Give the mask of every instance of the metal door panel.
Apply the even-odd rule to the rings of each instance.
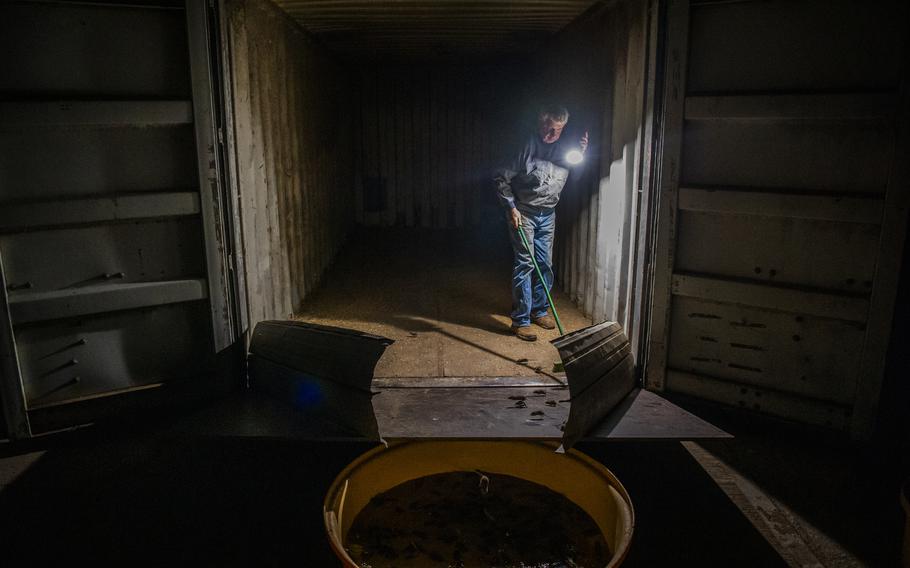
[[[187,68],[187,48],[185,16],[181,9],[150,9],[57,2],[53,3],[10,3],[0,9],[0,69],[0,90],[12,95],[40,93],[75,97],[88,95],[188,98],[190,90],[189,74]]]
[[[11,321],[3,259],[0,252],[0,414],[2,414],[4,428],[1,430],[7,438],[16,439],[28,438],[32,434],[30,421],[26,408],[25,397],[14,331]]]
[[[783,217],[765,217],[741,215],[719,215],[685,211],[680,211],[678,222],[678,238],[680,243],[698,243],[698,246],[679,247],[676,257],[677,271],[719,275],[777,284],[790,284],[856,293],[868,293],[871,289],[875,258],[867,252],[877,246],[880,230],[878,225],[821,221]]]
[[[900,34],[904,32],[904,21],[894,17],[894,7],[887,2],[861,2],[844,0],[817,2],[802,0],[781,2],[739,2],[721,6],[693,3],[691,17],[688,86],[689,92],[755,91],[762,92],[789,90],[797,91],[878,89],[896,87],[900,81]]]
[[[195,302],[98,316],[18,327],[16,336],[24,385],[30,409],[48,404],[155,383],[172,381],[201,374],[209,363],[210,339],[205,302]]]
[[[32,229],[36,227],[56,228],[68,226],[98,223],[120,223],[145,219],[155,219],[194,216],[200,214],[200,199],[197,191],[190,190],[181,191],[154,191],[124,194],[111,194],[76,199],[44,200],[24,202],[6,202],[0,212],[0,232]]]
[[[791,313],[713,302],[709,299],[674,297],[671,324],[671,351],[667,365],[671,369],[729,380],[748,385],[788,392],[837,403],[849,403],[854,395],[864,331],[861,324]]]
[[[12,131],[0,131],[0,183],[3,187],[3,200],[26,200],[39,198],[88,196],[116,192],[153,191],[198,188],[194,137],[192,125],[172,127],[132,128],[22,128]]]
[[[723,120],[719,121],[687,121],[684,131],[682,173],[682,183],[693,185],[728,186],[856,192],[882,194],[887,183],[893,154],[894,135],[892,126],[885,123],[788,122]]]
[[[668,369],[666,381],[669,389],[678,392],[754,412],[764,413],[805,423],[844,431],[849,426],[852,413],[850,407],[832,404],[806,397],[797,396],[785,391],[771,390],[705,376]]]
[[[677,1],[668,3],[665,100],[659,180],[659,208],[647,384],[804,422],[851,430],[853,436],[868,436],[873,429],[906,224],[906,146],[900,130],[910,128],[907,73],[907,3],[807,0],[771,0],[756,2]]]
[[[214,46],[212,37],[216,34],[217,24],[213,11],[203,2],[187,0],[185,11],[188,35],[189,66],[191,74],[197,173],[200,191],[209,291],[210,312],[215,350],[220,352],[232,345],[241,334],[233,298],[237,295],[236,279],[232,276],[236,271],[232,250],[233,204],[229,202],[228,190],[222,182],[227,175],[224,165],[223,142],[223,131],[217,126],[216,115],[218,111],[216,91],[218,87],[213,64],[216,56],[211,50]]]
[[[0,167],[0,254],[6,262],[4,289],[9,295],[9,310],[0,309],[0,322],[9,333],[1,334],[4,360],[0,372],[9,434],[17,439],[30,436],[28,418],[47,415],[43,407],[121,393],[192,376],[198,393],[208,387],[217,351],[238,341],[230,322],[234,308],[231,252],[224,244],[234,239],[223,219],[233,217],[233,203],[223,199],[220,173],[213,162],[218,140],[213,122],[213,81],[209,73],[208,3],[165,1],[156,5],[81,2],[17,2],[0,5]],[[95,412],[117,407],[117,400],[109,403],[67,406],[67,421],[91,422]],[[20,390],[28,395],[28,405],[12,396]],[[21,358],[22,379],[13,360]]]
[[[199,218],[182,218],[63,229],[50,231],[35,231],[0,236],[0,249],[3,255],[11,296],[66,289],[75,289],[107,283],[145,282],[204,277],[205,271],[200,222]]]

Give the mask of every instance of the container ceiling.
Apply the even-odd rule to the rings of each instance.
[[[532,52],[544,39],[554,34],[595,4],[598,0],[421,0],[274,0],[277,4],[330,49],[348,59],[370,60],[381,59],[475,59],[479,56],[524,54]]]

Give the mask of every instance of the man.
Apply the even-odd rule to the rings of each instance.
[[[555,320],[549,315],[544,285],[548,291],[553,283],[552,258],[552,247],[555,225],[555,208],[569,175],[570,166],[566,161],[566,153],[574,149],[585,153],[588,143],[587,131],[578,142],[560,139],[569,118],[569,112],[562,106],[548,106],[540,109],[536,133],[529,136],[514,162],[506,169],[499,170],[495,177],[498,197],[507,211],[510,238],[514,254],[512,281],[512,330],[519,339],[536,342],[537,337],[530,327],[532,322],[545,329],[555,329]],[[520,228],[523,232],[544,278],[542,283],[535,272],[530,255],[517,232]]]

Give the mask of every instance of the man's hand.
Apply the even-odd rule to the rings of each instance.
[[[519,229],[521,222],[521,216],[519,212],[515,207],[510,210],[510,223],[513,229]]]
[[[585,131],[584,134],[580,140],[579,143],[581,150],[581,151],[583,155],[586,151],[588,144],[589,140],[587,131]]]

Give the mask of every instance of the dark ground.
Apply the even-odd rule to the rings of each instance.
[[[845,435],[742,412],[686,398],[667,396],[673,401],[701,417],[735,435],[735,439],[702,441],[699,445],[759,486],[770,497],[783,504],[801,517],[808,534],[807,544],[825,566],[853,566],[898,567],[905,520],[899,500],[900,486],[910,473],[910,446],[906,439],[889,431],[869,442],[861,443],[848,440]],[[838,562],[830,559],[853,557],[855,561],[842,560]],[[824,539],[837,543],[835,547],[825,544]],[[812,533],[822,535],[822,540],[814,539]]]
[[[25,558],[32,563],[89,561],[102,564],[292,565],[329,568],[339,565],[327,544],[320,510],[325,491],[342,467],[374,444],[367,442],[217,435],[218,426],[190,409],[140,425],[109,424],[19,445],[0,446],[0,471],[24,452],[45,451],[33,465],[8,485],[0,486],[0,532],[4,559]],[[896,495],[907,456],[879,445],[854,445],[826,434],[692,403],[685,406],[737,435],[735,439],[699,443],[703,447],[761,487],[766,494],[789,508],[850,556],[823,546],[812,548],[817,558],[840,558],[823,566],[897,566],[904,518]],[[784,561],[685,448],[676,442],[585,442],[577,448],[608,466],[627,488],[635,508],[637,525],[626,566],[785,567]],[[236,415],[235,400],[213,403],[230,409],[225,418]]]
[[[333,478],[350,461],[373,444],[353,442],[326,442],[201,436],[186,428],[164,432],[152,427],[112,434],[102,429],[53,441],[41,459],[0,494],[0,527],[5,558],[29,558],[41,564],[83,559],[99,563],[161,564],[338,566],[326,541],[321,514],[322,499]],[[627,487],[636,510],[635,537],[626,566],[641,567],[678,565],[768,567],[785,565],[775,552],[678,443],[611,444],[590,442],[579,448],[608,466]]]

